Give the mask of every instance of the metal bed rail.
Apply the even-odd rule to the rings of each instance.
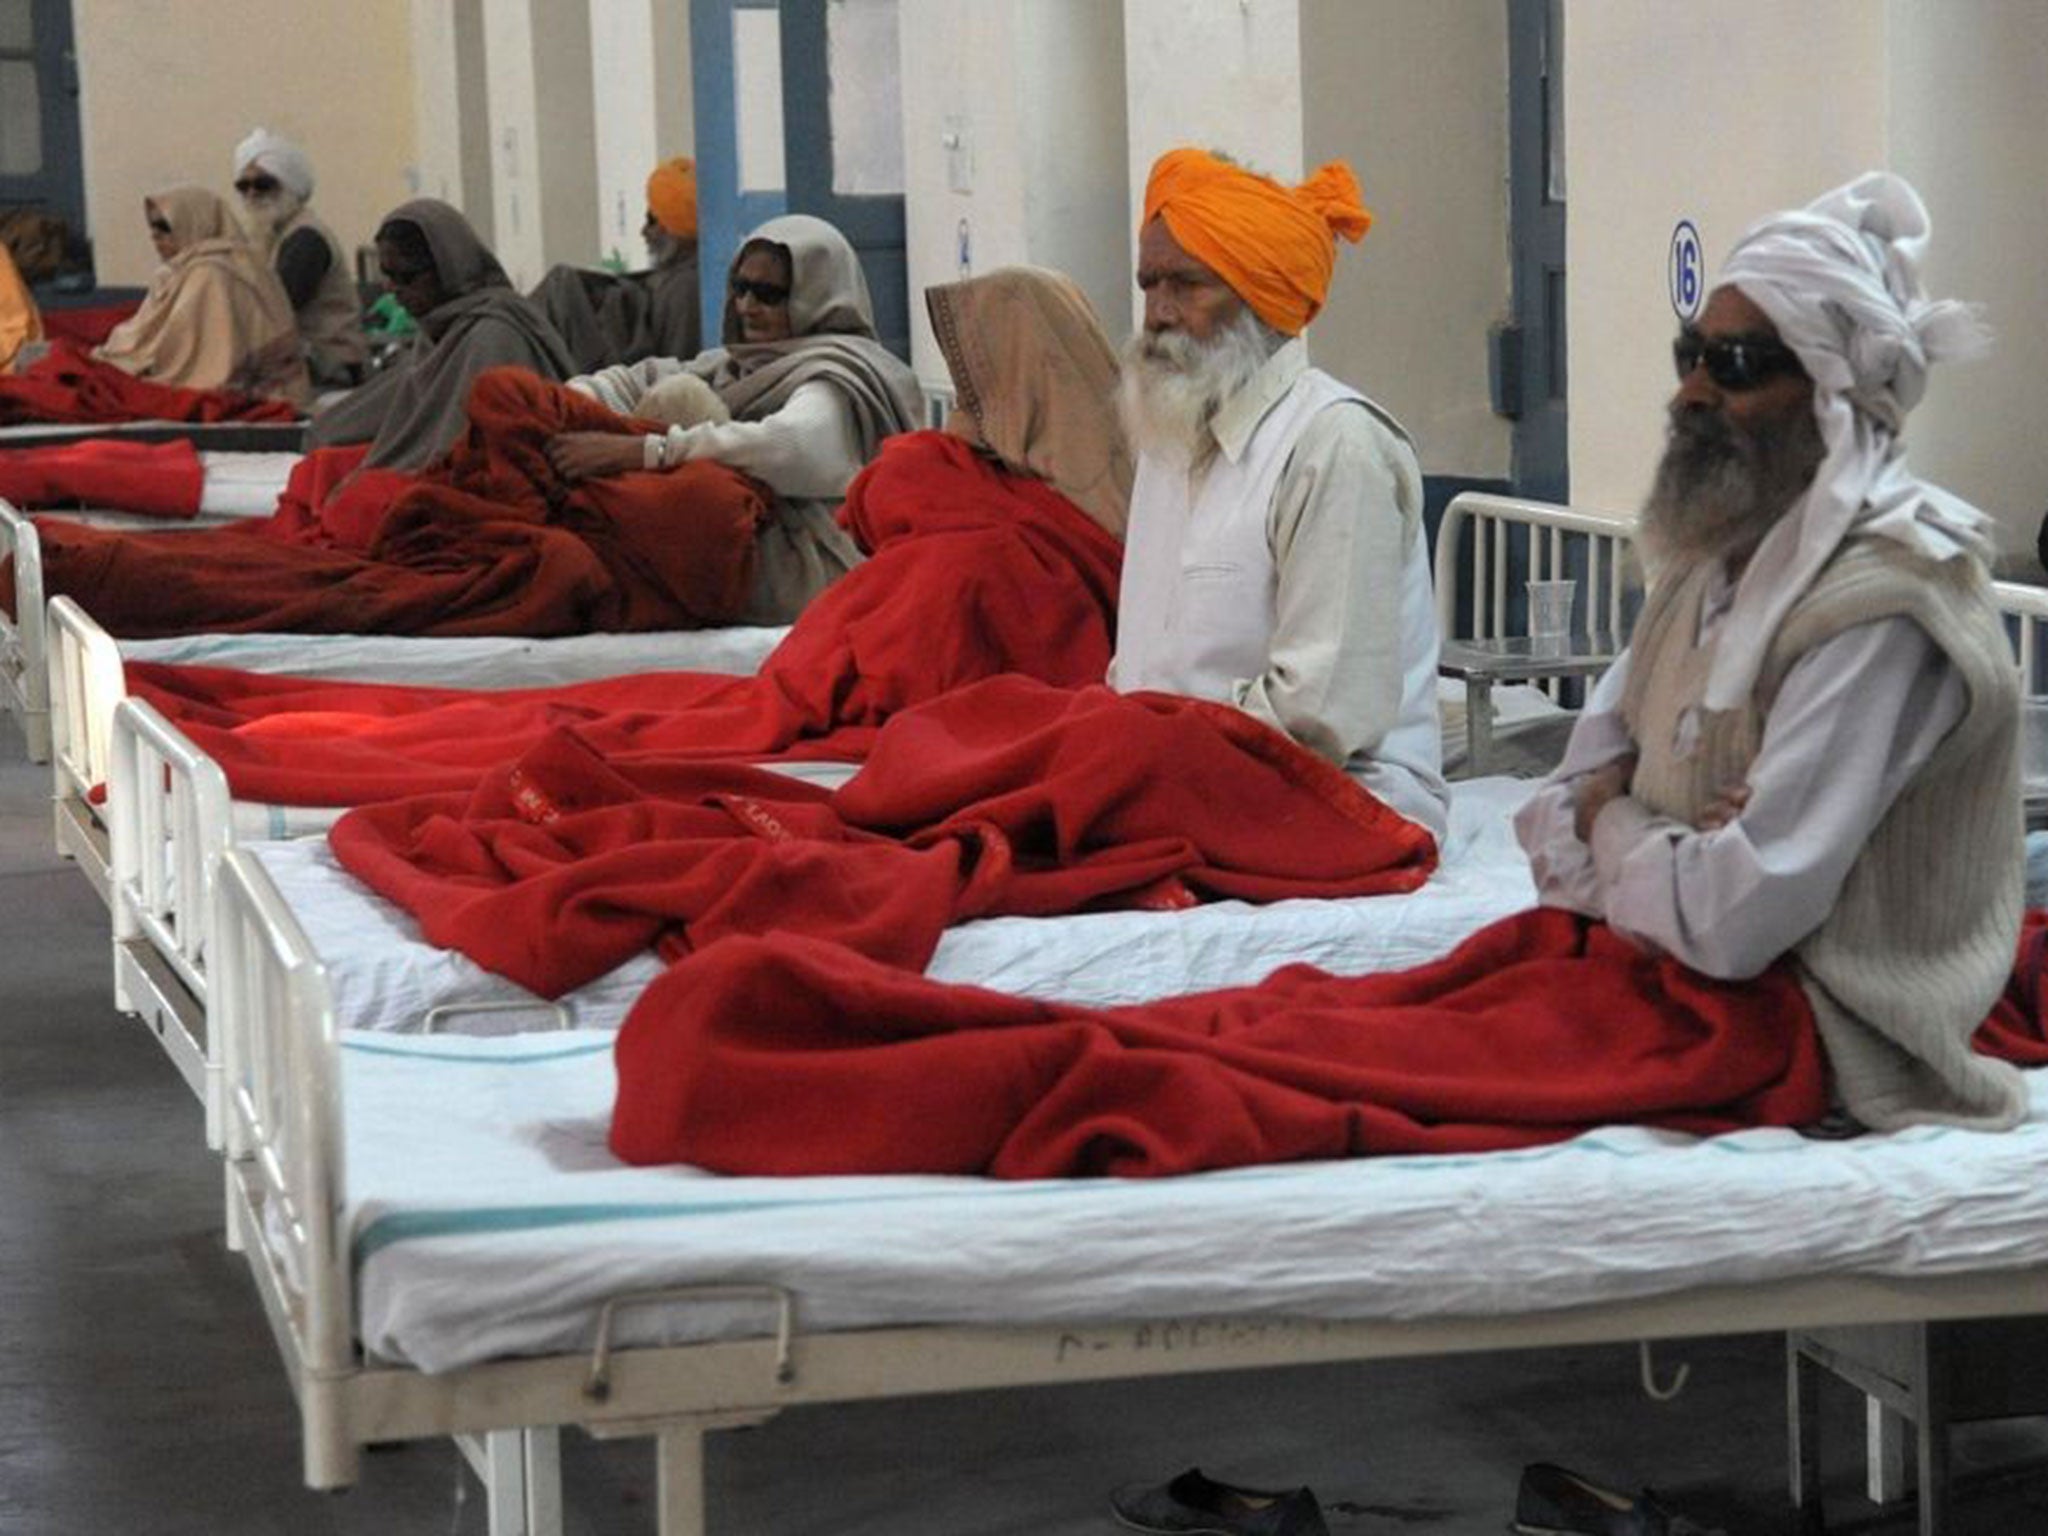
[[[1573,629],[1584,634],[1626,635],[1633,576],[1630,559],[1637,520],[1632,515],[1591,510],[1487,493],[1464,492],[1450,501],[1438,530],[1433,570],[1440,636],[1476,641],[1508,637],[1520,608],[1520,591],[1512,573],[1528,580],[1575,578],[1580,584]]]
[[[110,853],[104,818],[94,796],[107,783],[113,710],[125,692],[125,677],[118,645],[73,599],[61,595],[50,600],[47,612],[48,687],[54,831],[59,854],[74,859],[104,900],[110,901]]]
[[[0,499],[0,557],[12,556],[14,572],[15,612],[11,617],[0,612],[0,704],[20,720],[30,762],[48,761],[50,746],[48,676],[45,655],[45,601],[40,539],[33,523],[10,503]]]
[[[2043,643],[2048,637],[2048,587],[1998,580],[1992,584],[1994,599],[2004,617],[2021,677],[2021,691],[2029,696],[2048,693],[2048,650]]]
[[[219,766],[145,701],[124,698],[115,708],[109,740],[108,814],[116,1006],[144,1018],[206,1108],[208,1146],[220,1144],[219,1059],[208,1043],[207,1006],[211,916],[209,894],[218,861],[233,837],[227,780]]]

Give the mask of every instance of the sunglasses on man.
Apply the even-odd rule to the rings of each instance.
[[[780,307],[787,302],[790,292],[790,286],[736,277],[729,280],[729,292],[735,300],[745,297],[750,297],[760,304],[771,308]]]
[[[1778,340],[1759,337],[1720,337],[1709,339],[1688,328],[1673,341],[1673,355],[1677,376],[1681,382],[1702,364],[1716,387],[1736,393],[1756,389],[1778,375],[1804,372],[1795,352]]]
[[[278,190],[280,183],[273,177],[266,175],[256,175],[237,179],[233,184],[234,190],[245,197],[269,194]]]

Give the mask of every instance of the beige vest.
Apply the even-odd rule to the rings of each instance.
[[[361,306],[349,257],[330,230],[304,206],[277,230],[271,253],[291,234],[302,228],[314,230],[328,246],[331,260],[313,296],[296,313],[297,326],[316,381],[326,382],[344,377],[350,368],[361,369],[370,354],[361,322]]]
[[[1790,668],[1810,650],[1857,624],[1900,615],[1919,624],[1962,673],[1969,697],[1964,717],[1882,818],[1854,864],[1827,920],[1792,945],[1844,1107],[1878,1130],[1927,1121],[2003,1129],[2026,1112],[2026,1088],[2014,1067],[1975,1054],[1968,1045],[2011,973],[2018,931],[2024,870],[2017,734],[2017,672],[1981,566],[1960,558],[1934,566],[1887,539],[1851,539],[1789,613],[1770,647],[1749,707],[1712,714],[1698,708],[1713,656],[1693,643],[1713,571],[1706,562],[1673,573],[1653,592],[1634,634],[1622,711],[1641,753],[1630,793],[1657,813],[1691,823],[1722,785],[1746,779],[1775,696]]]

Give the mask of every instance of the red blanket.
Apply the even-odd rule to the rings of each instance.
[[[0,449],[0,496],[20,509],[80,506],[189,519],[198,512],[205,479],[198,450],[186,440],[154,444],[117,439],[86,439],[64,444],[24,449]]]
[[[60,339],[46,356],[21,373],[0,377],[0,425],[35,422],[64,424],[157,420],[195,422],[236,421],[291,421],[299,419],[295,408],[282,401],[252,397],[224,390],[195,390],[145,381],[113,366],[92,360],[85,352]]]
[[[418,918],[427,938],[545,995],[560,995],[653,943],[672,956],[730,934],[788,931],[831,940],[907,969],[922,969],[949,923],[992,914],[1059,914],[1105,907],[1181,907],[1206,899],[1362,895],[1415,890],[1435,865],[1434,841],[1332,767],[1234,708],[1164,695],[1121,696],[1101,687],[1072,692],[1008,675],[973,685],[901,714],[881,727],[865,768],[836,794],[761,769],[665,761],[616,768],[566,730],[487,778],[473,796],[437,795],[371,806],[345,815],[330,835],[341,863]]]
[[[943,433],[921,433],[891,439],[849,492],[846,519],[871,557],[810,604],[755,678],[671,672],[498,693],[309,681],[201,667],[129,666],[130,688],[165,711],[224,767],[236,795],[278,803],[345,805],[475,785],[483,772],[531,748],[556,727],[571,723],[614,764],[645,758],[860,757],[881,722],[903,709],[978,679],[1013,671],[1069,688],[1101,680],[1109,660],[1120,551],[1116,542],[1046,484],[1002,470]]]
[[[1486,1151],[1561,1140],[1606,1123],[1635,1123],[1699,1134],[1816,1121],[1826,1109],[1822,1050],[1805,996],[1787,963],[1747,983],[1720,983],[1640,951],[1602,926],[1554,909],[1535,909],[1488,926],[1443,960],[1404,972],[1349,978],[1292,965],[1256,985],[1113,1009],[1084,1009],[938,983],[805,936],[737,937],[694,954],[656,979],[629,1015],[615,1047],[619,1084],[609,1142],[628,1163],[685,1162],[737,1174],[939,1172],[1012,1178],[1170,1175],[1245,1164],[1390,1153]]]
[[[1971,1042],[1976,1050],[2026,1067],[2048,1065],[2048,911],[2033,910],[2025,912],[2013,971],[2004,992]]]
[[[698,627],[730,621],[752,585],[755,527],[768,508],[763,489],[746,477],[713,463],[690,463],[666,474],[634,473],[568,487],[549,468],[541,446],[560,430],[623,429],[627,423],[596,403],[516,369],[483,374],[472,390],[470,433],[445,462],[428,475],[357,480],[371,504],[355,513],[368,553],[270,537],[261,525],[176,533],[120,532],[53,522],[42,528],[45,592],[70,594],[113,634],[136,638],[210,631],[526,636]]]

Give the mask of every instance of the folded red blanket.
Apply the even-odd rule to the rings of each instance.
[[[57,340],[49,353],[23,372],[0,377],[0,425],[30,422],[67,423],[106,423],[139,420],[198,422],[233,421],[294,421],[299,413],[286,402],[249,396],[225,390],[196,390],[146,381],[94,359],[68,341]]]
[[[1392,1153],[1486,1151],[1558,1141],[1604,1124],[1631,1123],[1697,1134],[1816,1121],[1827,1109],[1821,1043],[1802,989],[1787,963],[1745,983],[1718,982],[1639,950],[1604,927],[1556,909],[1537,909],[1491,924],[1443,960],[1404,972],[1346,978],[1291,965],[1256,985],[1112,1009],[1085,1009],[934,982],[802,934],[731,938],[690,956],[651,983],[620,1031],[611,1149],[629,1163],[686,1162],[730,1174],[953,1173],[1015,1178],[1166,1175],[1247,1164]]]
[[[215,668],[130,665],[129,687],[161,708],[224,767],[236,795],[278,803],[342,805],[475,785],[484,771],[531,748],[560,725],[573,724],[606,758],[861,757],[877,726],[904,708],[981,678],[1012,671],[1066,687],[1100,681],[1109,661],[1120,555],[1118,543],[1045,483],[1003,469],[945,434],[920,433],[891,439],[849,492],[845,518],[871,557],[810,604],[755,677],[658,672],[554,688],[487,693],[281,678]]]
[[[610,763],[567,730],[486,777],[473,795],[431,795],[353,810],[330,833],[343,865],[417,917],[427,938],[545,995],[559,995],[654,943],[672,956],[733,933],[798,932],[849,946],[905,968],[922,969],[948,924],[981,915],[1066,913],[1106,907],[1180,907],[1208,899],[1362,895],[1415,890],[1435,865],[1434,841],[1330,765],[1231,707],[1157,694],[1119,695],[1101,687],[1072,692],[1008,675],[966,687],[898,715],[880,728],[865,768],[836,794],[757,768],[683,762]]]
[[[2048,912],[2033,909],[2024,914],[2013,972],[2004,991],[1971,1043],[1977,1051],[2024,1066],[2048,1065]]]
[[[205,477],[198,451],[188,440],[150,444],[118,439],[90,438],[64,444],[24,449],[0,449],[0,496],[20,509],[77,506],[187,519],[199,512]]]

